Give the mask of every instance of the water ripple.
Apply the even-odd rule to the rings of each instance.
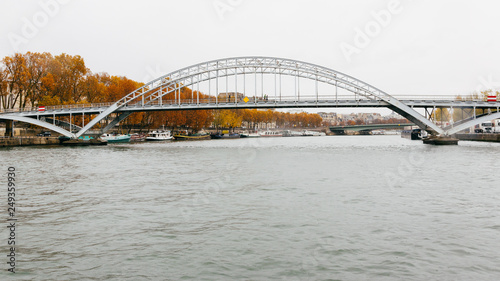
[[[499,167],[500,145],[464,142],[454,147],[434,147],[392,136],[259,139],[118,145],[105,147],[67,148],[62,147],[1,149],[1,156],[18,169],[19,191],[19,265],[17,279],[22,280],[423,280],[496,280],[500,278],[500,245],[498,241],[500,226],[500,191],[495,184]],[[8,276],[1,271],[0,280]]]

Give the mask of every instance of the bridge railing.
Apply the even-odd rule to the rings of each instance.
[[[127,104],[126,107],[138,107],[178,105],[195,104],[225,104],[232,103],[241,104],[264,103],[282,103],[305,102],[323,102],[361,101],[370,101],[365,96],[344,95],[325,95],[304,94],[297,96],[277,96],[273,95],[265,96],[250,96],[244,97],[238,96],[235,100],[235,97],[218,97],[212,96],[209,98],[200,98],[194,97],[190,99],[166,99],[150,101],[144,101],[140,100],[134,103]],[[458,100],[456,96],[444,95],[396,95],[392,96],[403,101],[466,101],[477,102],[486,101],[484,97],[474,98],[465,98]],[[99,103],[77,104],[46,106],[44,111],[53,111],[73,109],[98,108],[103,108],[111,106],[113,102]],[[27,108],[7,109],[0,109],[0,113],[37,112],[42,112],[38,107],[25,107]],[[244,98],[249,98],[245,103]]]
[[[380,99],[375,100],[371,100],[363,96],[354,97],[353,95],[323,95],[319,96],[308,94],[309,95],[302,94],[299,96],[278,96],[270,95],[266,97],[262,96],[258,96],[236,97],[229,97],[215,98],[215,96],[207,99],[198,99],[195,97],[191,99],[185,99],[145,101],[144,105],[141,101],[125,105],[130,107],[149,106],[166,106],[170,105],[203,104],[239,104],[266,103],[283,103],[306,102],[328,102],[361,101],[380,101]],[[411,96],[405,95],[407,96],[393,96],[396,98],[403,101],[460,101],[455,98],[457,97],[443,95]],[[469,99],[463,101],[487,101],[483,99]],[[248,98],[248,100],[244,102],[244,98]]]
[[[408,100],[429,101],[477,101],[475,102],[482,101],[486,101],[486,97],[461,97],[446,95],[392,95],[399,100]]]
[[[218,103],[222,104],[233,103],[243,104],[248,103],[269,103],[305,101],[316,101],[317,97],[314,95],[302,95],[298,97],[294,96],[283,96],[279,97],[271,96],[266,97],[262,96],[257,97],[255,96],[248,96],[248,101],[244,102],[244,97],[238,97],[235,101],[234,97],[217,98],[214,96],[210,98],[199,99],[195,97],[191,99],[176,99],[148,101],[138,101],[134,103],[128,104],[125,106],[155,106],[164,105],[187,104],[211,104]],[[43,111],[54,111],[72,109],[99,108],[109,107],[114,103],[108,102],[106,103],[99,103],[77,104],[46,106]],[[323,95],[317,98],[322,101],[349,100],[353,100],[353,95]],[[24,107],[26,108],[6,109],[0,109],[0,113],[36,112],[41,112],[38,107]],[[359,96],[359,100],[367,99],[365,97]]]
[[[74,109],[93,108],[97,108],[108,107],[114,103],[112,102],[109,102],[105,103],[99,103],[77,104],[60,105],[48,106],[44,106],[45,109],[42,111],[54,111],[68,109]],[[28,112],[41,112],[38,107],[24,107],[26,108],[4,109],[0,109],[0,113],[7,113]]]
[[[324,102],[347,101],[351,101],[355,99],[352,95],[322,96],[317,99],[317,97],[313,95],[301,95],[300,97],[290,96],[263,96],[255,97],[257,96],[239,97],[231,97],[215,98],[215,97],[200,99],[195,98],[189,99],[161,100],[145,101],[144,104],[140,101],[134,103],[130,103],[124,106],[126,107],[138,107],[179,105],[194,104],[239,104],[237,105],[260,103],[283,103],[306,102]],[[368,101],[369,99],[361,96],[356,99]]]

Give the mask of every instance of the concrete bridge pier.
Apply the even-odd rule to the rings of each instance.
[[[425,144],[438,145],[457,145],[459,140],[456,138],[448,136],[437,136],[433,135],[428,138],[423,140],[424,145]]]

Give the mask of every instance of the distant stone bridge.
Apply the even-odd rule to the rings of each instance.
[[[411,126],[415,126],[415,124],[413,123],[403,123],[399,124],[374,124],[358,125],[336,126],[329,127],[331,132],[351,131],[355,131],[359,132],[375,130],[386,129],[393,129],[397,128],[402,129],[405,127]]]

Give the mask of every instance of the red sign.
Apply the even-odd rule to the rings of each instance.
[[[497,97],[495,96],[488,96],[487,99],[488,102],[496,102],[497,101]]]
[[[45,106],[39,106],[38,109],[39,112],[41,112],[45,111]]]

